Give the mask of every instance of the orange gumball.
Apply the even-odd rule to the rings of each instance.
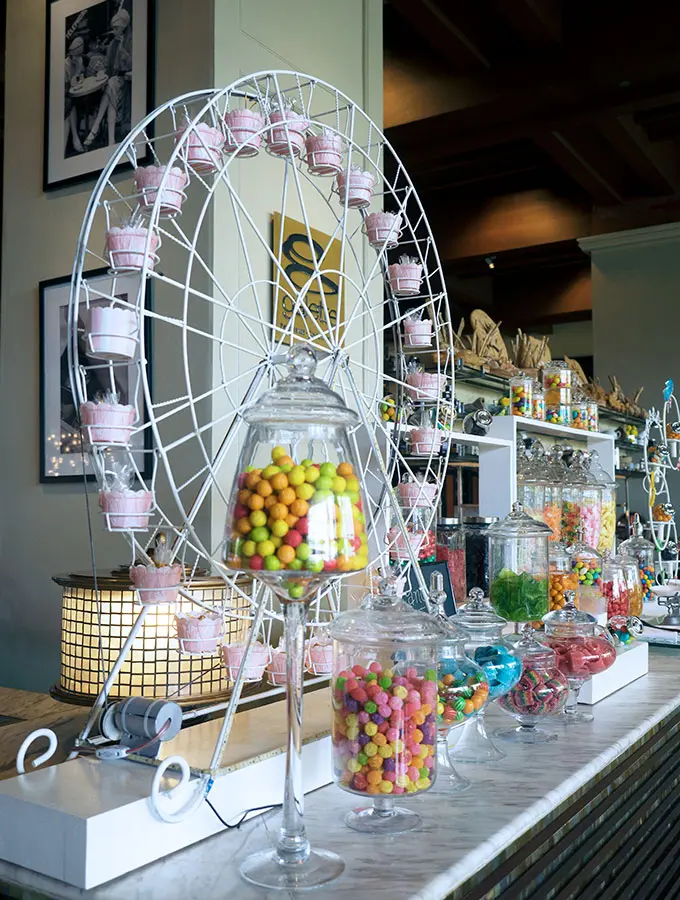
[[[286,544],[283,544],[277,551],[277,555],[282,564],[288,564],[294,560],[296,556],[296,552],[293,547]]]
[[[288,514],[285,520],[289,527],[289,528],[293,528],[300,518],[292,514]]]
[[[480,710],[483,706],[485,702],[486,697],[481,697],[476,695],[472,699],[472,703],[475,710]]]
[[[264,499],[264,509],[270,510],[273,506],[277,504],[278,500],[275,494],[272,493]]]
[[[350,559],[346,556],[344,554],[340,554],[337,558],[337,570],[344,572],[351,571],[352,565]]]
[[[251,490],[243,489],[238,491],[237,498],[238,496],[238,502],[242,505],[248,505],[248,502],[251,496]]]
[[[273,505],[269,511],[270,515],[273,520],[285,520],[289,512],[288,507],[282,503],[278,502]]]
[[[278,457],[276,461],[276,466],[282,467],[286,465],[293,467],[295,464],[292,458],[287,455],[283,455],[285,456]]]
[[[267,497],[272,494],[273,490],[272,486],[267,480],[261,479],[258,483],[256,487],[257,493],[264,497]]]
[[[250,509],[254,511],[263,509],[265,503],[265,499],[261,495],[257,493],[253,493],[248,499],[247,504]]]
[[[341,462],[337,467],[337,474],[345,478],[349,476],[353,475],[353,468],[351,464],[346,462]]]
[[[309,509],[309,505],[307,501],[300,499],[295,499],[293,503],[290,506],[290,512],[294,515],[300,517],[306,516]]]
[[[279,501],[289,506],[296,501],[296,496],[295,489],[289,486],[281,490],[279,494]]]
[[[247,475],[245,482],[247,489],[254,490],[261,479],[261,470],[255,470]]]
[[[284,473],[280,472],[273,475],[269,480],[271,485],[273,489],[277,491],[281,491],[288,486],[288,478]]]
[[[463,713],[467,715],[471,714],[475,709],[474,705],[471,700],[467,700],[463,708]]]
[[[247,534],[251,531],[252,527],[251,523],[247,517],[243,517],[237,521],[236,525],[236,529],[239,533],[243,534]]]

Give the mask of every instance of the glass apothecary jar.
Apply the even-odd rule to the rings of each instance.
[[[571,464],[568,469],[563,490],[562,523],[562,540],[568,544],[574,543],[580,528],[583,532],[583,540],[592,547],[597,547],[600,541],[601,523],[601,507],[602,493],[599,485],[587,469],[586,458],[581,450],[573,453]]]
[[[597,548],[600,553],[608,551],[613,553],[616,535],[616,485],[613,477],[606,472],[601,464],[598,452],[594,450],[588,452],[587,458],[590,475],[600,488],[601,507],[600,526],[600,535]]]
[[[533,414],[533,405],[532,401],[533,391],[533,379],[521,373],[509,380],[511,415],[528,418],[532,418]]]
[[[498,521],[498,517],[481,517],[466,517],[464,521],[466,557],[466,584],[479,586],[483,591],[486,597],[489,593],[489,559],[487,534],[489,527]]]
[[[450,517],[440,519],[437,526],[436,539],[436,561],[445,561],[451,578],[452,587],[456,604],[463,603],[467,595],[466,586],[466,534],[461,522],[458,518]]]
[[[569,695],[564,711],[564,719],[566,723],[589,722],[594,719],[591,713],[577,710],[578,694],[583,684],[595,674],[602,672],[609,668],[616,661],[616,651],[612,641],[608,638],[606,630],[598,626],[594,617],[574,607],[572,592],[569,593],[565,607],[561,610],[550,613],[544,618],[545,630],[545,641],[557,655],[557,664],[561,673],[566,676],[569,688]]]
[[[563,460],[561,451],[557,448],[553,448],[546,456],[546,480],[544,492],[544,507],[541,519],[551,530],[549,540],[555,542],[560,541],[562,533],[562,521],[563,491],[567,472],[567,468]]]
[[[436,760],[439,644],[443,637],[442,627],[433,617],[415,610],[398,597],[400,581],[392,577],[381,582],[378,594],[368,596],[359,608],[342,613],[331,626],[333,646],[332,704],[333,708],[332,739],[333,778],[342,789],[373,801],[371,805],[352,810],[345,819],[347,826],[362,832],[393,834],[419,827],[420,819],[417,813],[396,805],[395,800],[423,793],[431,787],[436,777]]]
[[[588,401],[584,394],[577,390],[573,395],[571,405],[571,426],[581,430],[588,430]]]
[[[483,669],[489,688],[489,701],[496,700],[513,688],[519,679],[522,671],[522,663],[515,651],[514,644],[503,635],[503,630],[507,623],[505,619],[494,613],[479,588],[473,588],[464,607],[449,620],[465,634],[464,643],[465,653]],[[496,746],[486,731],[483,708],[478,715],[461,730],[454,733],[455,743],[448,756],[455,761],[477,763],[496,761],[505,757],[505,753]]]
[[[545,398],[545,392],[542,384],[539,380],[533,383],[532,406],[534,420],[541,421],[545,421],[546,417]]]
[[[629,605],[629,616],[641,617],[643,608],[643,589],[638,564],[634,557],[622,554],[618,554],[615,558],[622,568],[628,591]]]
[[[542,380],[545,396],[546,421],[556,424],[569,425],[570,419],[572,372],[567,363],[555,361],[545,366],[542,371]]]
[[[524,468],[524,476],[521,482],[518,481],[517,500],[522,503],[525,514],[542,521],[545,502],[545,490],[549,480],[548,469],[542,446],[538,444],[527,456],[527,461]]]
[[[519,502],[514,504],[511,513],[504,519],[489,528],[487,533],[489,542],[489,578],[491,603],[496,614],[512,622],[524,622],[540,620],[548,611],[549,605],[548,526],[528,516]]]
[[[598,552],[579,537],[578,541],[568,547],[572,563],[572,571],[576,574],[578,582],[577,593],[577,608],[594,616],[596,616],[606,612],[606,602],[602,593],[602,558]]]
[[[599,426],[599,410],[597,402],[593,400],[588,400],[587,405],[587,412],[588,430],[591,432],[598,432]]]
[[[637,514],[631,523],[632,535],[628,540],[622,542],[619,548],[619,554],[633,557],[637,561],[643,593],[643,600],[652,600],[654,596],[650,588],[656,583],[655,564],[655,549],[653,544],[643,537],[643,527]]]
[[[550,543],[549,555],[550,612],[560,609],[566,604],[566,591],[576,591],[578,587],[578,576],[572,567],[572,557],[563,543]]]
[[[606,612],[609,620],[622,617],[627,618],[630,613],[630,592],[624,569],[617,559],[607,553],[603,556],[601,582],[602,593],[606,603]]]
[[[498,705],[520,723],[516,728],[496,730],[495,736],[503,740],[529,744],[545,743],[557,740],[557,733],[541,728],[562,711],[567,701],[568,691],[567,680],[558,667],[556,655],[551,648],[535,639],[532,625],[524,626],[522,639],[515,645],[516,652],[522,662],[522,673],[516,685],[498,700]]]

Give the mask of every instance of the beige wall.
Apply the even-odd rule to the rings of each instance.
[[[42,140],[44,65],[44,0],[15,0],[8,4],[6,82],[5,190],[3,231],[2,312],[0,339],[0,384],[7,421],[1,440],[2,518],[0,522],[0,684],[44,691],[58,676],[60,607],[59,591],[51,581],[53,573],[89,569],[90,558],[83,490],[79,485],[39,485],[38,480],[39,428],[38,281],[70,272],[78,233],[91,185],[43,194],[42,189]],[[382,63],[381,0],[343,0],[342,5],[325,0],[192,0],[158,0],[156,102],[196,88],[225,84],[250,71],[274,68],[299,68],[335,84],[366,107],[378,124],[382,117]],[[101,569],[118,564],[128,556],[123,539],[104,534],[94,517],[96,562]],[[223,254],[229,235],[216,214],[206,225],[205,236]],[[156,345],[154,374],[172,375],[172,362]],[[260,181],[249,186],[254,204],[264,184]],[[259,206],[262,214],[275,206],[269,200]],[[204,252],[210,258],[211,245]]]

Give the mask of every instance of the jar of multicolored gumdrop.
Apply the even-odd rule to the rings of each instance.
[[[588,400],[587,407],[587,412],[588,430],[592,432],[597,432],[599,427],[599,410],[597,402],[593,400]]]
[[[582,430],[588,430],[588,405],[587,398],[580,392],[575,392],[571,404],[571,419],[570,423],[572,427]]]
[[[541,421],[545,421],[546,416],[545,403],[545,392],[541,382],[536,380],[533,384],[532,405],[532,415],[534,420]]]
[[[510,391],[511,411],[512,415],[522,417],[531,418],[533,414],[532,396],[533,388],[533,379],[520,373],[518,376],[511,378],[509,383]]]
[[[570,417],[572,373],[567,363],[561,362],[552,362],[543,367],[542,374],[543,386],[545,393],[546,421],[556,424],[570,425]]]
[[[357,795],[381,799],[376,805],[353,810],[345,822],[356,830],[381,833],[395,833],[417,827],[420,818],[415,813],[395,806],[392,797],[417,795],[428,790],[436,777],[438,649],[443,629],[433,618],[414,609],[399,598],[399,582],[393,578],[382,581],[378,594],[370,594],[359,608],[342,613],[332,624],[333,652],[332,701],[333,710],[332,741],[333,778],[341,788]]]
[[[572,570],[577,576],[578,581],[577,594],[577,606],[581,610],[595,616],[602,614],[606,611],[606,603],[602,591],[602,558],[596,551],[580,538],[568,548],[572,561]]]

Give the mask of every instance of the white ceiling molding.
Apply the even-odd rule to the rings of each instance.
[[[583,251],[589,254],[601,252],[625,250],[634,248],[680,242],[680,223],[670,223],[661,225],[622,231],[577,239],[578,244]]]

